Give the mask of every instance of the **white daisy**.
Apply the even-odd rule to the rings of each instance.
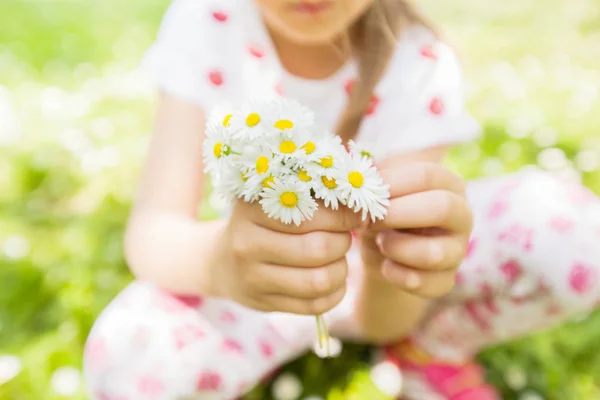
[[[214,107],[211,112],[208,119],[208,124],[220,125],[227,128],[231,126],[230,122],[235,110],[232,104],[228,102],[224,102]]]
[[[271,126],[276,132],[284,132],[293,129],[297,131],[303,131],[311,128],[314,122],[314,114],[311,110],[294,100],[285,98],[280,98],[272,102],[272,113],[271,111],[268,118]]]
[[[371,160],[365,157],[356,157],[346,156],[342,164],[338,178],[339,190],[343,198],[347,200],[347,205],[355,212],[362,211],[362,219],[365,220],[369,215],[373,222],[378,219],[383,219],[387,213],[387,207],[389,204],[389,185],[384,184],[382,179],[373,165]]]
[[[272,152],[268,149],[260,147],[252,147],[248,146],[239,158],[239,168],[245,175],[247,179],[244,184],[243,194],[244,200],[249,202],[256,201],[263,189],[269,187],[274,177],[278,177],[284,174],[291,174],[291,170],[282,164],[280,159],[274,158]]]
[[[268,102],[249,101],[243,104],[237,112],[232,115],[230,122],[233,139],[246,140],[253,140],[261,138],[268,135],[271,131],[269,124],[269,116],[273,114],[272,109],[272,104]]]
[[[341,196],[341,192],[339,189],[338,179],[332,175],[324,175],[316,175],[315,178],[310,180],[309,183],[314,192],[315,198],[323,200],[326,207],[330,207],[335,210],[339,209],[339,204],[345,204],[345,198]]]
[[[363,143],[358,143],[352,140],[348,142],[349,153],[354,157],[364,157],[368,158],[372,160],[379,160],[383,158],[385,154],[384,149],[379,146],[368,146]]]
[[[314,151],[310,152],[311,162],[306,165],[306,169],[314,176],[322,176],[320,175],[332,176],[340,166],[339,164],[343,156],[347,154],[345,149],[341,143],[339,136],[330,136],[310,143],[304,146],[304,148],[314,149]],[[313,143],[315,147],[311,147]]]
[[[246,175],[234,164],[226,161],[221,166],[221,172],[218,178],[213,183],[214,188],[217,193],[229,203],[231,203],[234,199],[243,197],[243,193],[247,179]]]
[[[269,143],[271,151],[287,166],[291,168],[296,168],[302,166],[307,160],[305,150],[302,148],[303,144],[307,142],[307,135],[294,129],[284,131],[272,137]]]
[[[230,138],[229,133],[222,123],[217,123],[213,121],[213,123],[207,123],[205,132],[206,138],[203,144],[203,154],[205,166],[204,172],[211,172],[212,175],[218,174],[221,163],[229,156],[231,151],[230,146]]]
[[[299,185],[294,181],[283,182],[279,179],[275,179],[271,187],[264,190],[261,194],[260,204],[269,217],[278,219],[285,224],[289,224],[293,222],[298,227],[302,221],[311,219],[318,207],[314,199],[311,197],[309,188],[305,185]]]

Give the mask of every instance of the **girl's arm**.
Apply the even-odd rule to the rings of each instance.
[[[125,234],[125,255],[131,269],[137,278],[160,284],[165,289],[179,293],[212,295],[215,289],[215,282],[211,268],[221,259],[221,241],[225,228],[225,221],[197,222],[197,212],[205,184],[202,157],[202,145],[205,116],[201,108],[166,94],[160,94],[154,131],[147,160],[142,172],[141,184]]]
[[[384,258],[375,241],[375,232],[366,232],[361,235],[361,251],[364,268],[364,274],[358,294],[356,306],[356,317],[361,335],[366,340],[370,342],[381,343],[391,342],[399,339],[410,333],[423,317],[430,300],[402,290],[382,277],[381,268]],[[394,160],[394,164],[420,162],[441,162],[447,151],[447,147],[438,147],[399,157]],[[392,160],[387,160],[377,167],[383,168]]]

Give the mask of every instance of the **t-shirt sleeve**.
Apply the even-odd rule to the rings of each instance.
[[[142,59],[141,68],[148,74],[157,87],[165,92],[203,107],[207,107],[214,102],[215,97],[219,95],[218,90],[224,83],[224,71],[214,66],[223,66],[222,61],[214,59],[223,52],[214,51],[219,37],[220,26],[227,24],[227,13],[221,8],[211,7],[211,2],[203,0],[174,0],[165,13],[155,41],[147,51]]]
[[[474,140],[480,136],[481,128],[479,124],[468,112],[465,107],[463,75],[461,66],[457,56],[451,47],[439,41],[430,31],[420,27],[409,29],[401,40],[384,76],[376,89],[378,107],[372,127],[377,145],[386,149],[386,153],[399,153],[417,151],[437,146],[457,144]]]

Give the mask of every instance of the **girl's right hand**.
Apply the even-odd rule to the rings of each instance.
[[[277,311],[297,314],[314,315],[328,311],[341,301],[345,294],[346,287],[347,265],[345,256],[351,245],[350,231],[360,226],[360,216],[345,207],[336,211],[321,206],[310,221],[304,221],[299,227],[284,224],[267,216],[258,203],[246,203],[239,201],[235,205],[226,231],[222,254],[227,262],[216,267],[222,270],[216,271],[218,294],[251,308],[263,311]]]

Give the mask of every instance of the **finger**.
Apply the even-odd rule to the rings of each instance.
[[[232,247],[236,254],[248,259],[260,260],[265,263],[297,267],[318,267],[326,265],[343,258],[351,246],[351,235],[347,232],[342,233],[323,231],[318,231],[297,235],[278,232],[254,225],[246,224],[238,227],[233,239]]]
[[[466,254],[467,242],[467,235],[447,234],[439,236],[427,236],[417,235],[390,230],[379,233],[377,239],[378,246],[383,255],[399,264],[409,266],[416,269],[423,270],[439,270],[454,269],[458,267]]]
[[[303,221],[299,226],[292,224],[287,225],[274,218],[269,218],[259,205],[256,207],[257,203],[239,207],[246,213],[248,218],[256,224],[275,231],[296,234],[305,233],[315,231],[348,232],[361,226],[362,222],[361,215],[346,207],[340,207],[337,211],[320,204],[318,209],[310,220]]]
[[[426,298],[437,298],[445,295],[454,287],[456,278],[456,271],[452,270],[440,271],[423,271],[413,269],[396,263],[390,259],[386,259],[382,265],[381,270],[382,275],[391,283],[408,292]]]
[[[396,165],[392,162],[383,166],[379,171],[385,183],[390,184],[390,194],[391,198],[402,196],[415,193],[433,190],[445,190],[459,194],[464,194],[466,190],[466,186],[464,180],[458,175],[442,165],[435,163],[416,163],[404,164],[400,163]]]
[[[277,295],[285,295],[305,299],[314,299],[324,297],[336,292],[345,285],[347,274],[347,265],[345,260],[341,260],[337,262],[324,267],[312,268],[285,267],[276,265],[262,264],[248,276],[249,286],[262,293]]]
[[[371,229],[378,231],[393,229],[406,229],[436,227],[457,233],[465,233],[470,232],[472,224],[472,218],[470,206],[464,197],[448,191],[433,190],[395,198],[391,200],[386,217],[372,225]]]
[[[322,314],[330,310],[342,301],[346,292],[346,286],[344,286],[328,296],[315,299],[304,299],[276,294],[266,295],[261,301],[257,308],[266,311],[278,310],[277,311],[303,315],[315,315]]]

